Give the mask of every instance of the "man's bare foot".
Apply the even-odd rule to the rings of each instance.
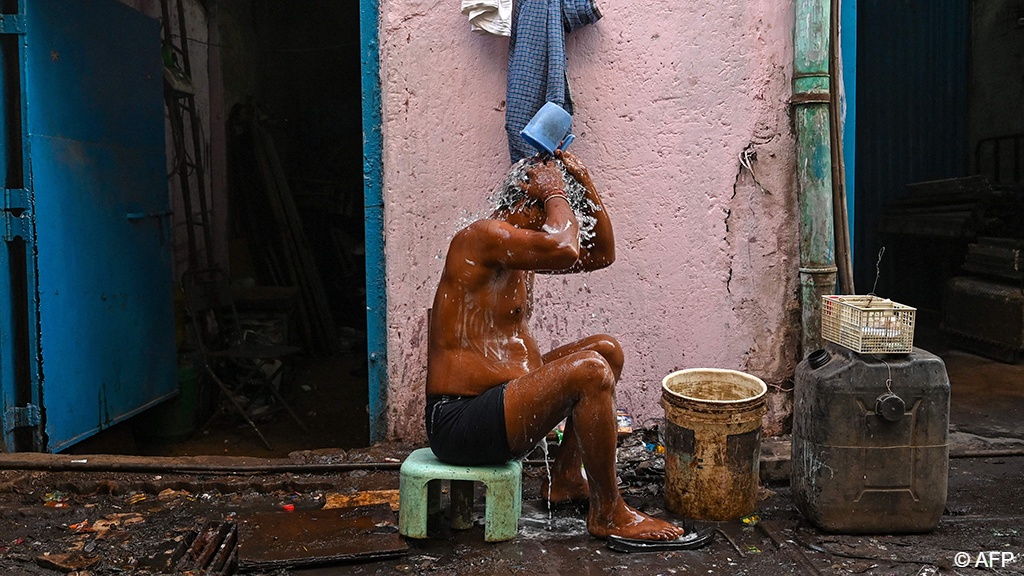
[[[675,540],[685,533],[684,529],[669,522],[654,518],[636,510],[620,500],[610,514],[604,515],[599,514],[595,506],[591,505],[588,515],[588,530],[594,536],[600,538],[606,538],[611,535],[615,535],[627,538],[651,540]]]

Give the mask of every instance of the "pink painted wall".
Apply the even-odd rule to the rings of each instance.
[[[765,379],[772,391],[766,431],[778,434],[788,410],[785,390],[797,359],[799,312],[794,140],[790,120],[793,4],[774,0],[726,0],[652,4],[625,0],[602,3],[603,20],[570,36],[567,47],[571,83],[576,106],[574,151],[588,164],[614,221],[619,259],[611,268],[587,275],[537,278],[534,329],[542,345],[554,346],[598,331],[613,334],[622,342],[628,360],[617,390],[618,404],[640,420],[662,417],[660,381],[671,370],[713,366],[744,370]],[[425,371],[426,318],[449,239],[467,220],[485,214],[485,197],[508,167],[503,110],[507,40],[473,34],[455,2],[383,0],[381,28],[388,324],[389,425],[392,438],[423,440],[422,412]]]

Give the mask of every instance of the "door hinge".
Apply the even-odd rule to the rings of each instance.
[[[23,14],[0,14],[0,34],[25,34],[26,31],[25,18]]]
[[[21,407],[10,407],[4,412],[3,422],[4,432],[8,433],[17,428],[38,426],[41,422],[41,413],[38,406],[31,404]]]
[[[4,189],[3,204],[0,208],[0,214],[3,220],[3,237],[5,241],[10,241],[17,237],[28,239],[30,231],[29,224],[30,216],[27,189]]]

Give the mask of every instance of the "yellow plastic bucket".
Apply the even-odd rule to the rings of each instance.
[[[764,382],[755,376],[734,370],[700,368],[676,371],[663,378],[661,404],[665,411],[665,497],[667,510],[689,518],[720,521],[735,520],[756,512],[759,471],[760,438],[767,388]]]

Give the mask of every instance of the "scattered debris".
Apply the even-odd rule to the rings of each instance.
[[[179,498],[186,498],[191,496],[190,492],[183,490],[176,490],[168,488],[158,492],[157,499],[162,502],[166,502],[175,500]]]
[[[759,499],[756,525],[739,519],[723,523],[696,522],[699,528],[717,527],[721,539],[701,553],[673,552],[645,555],[642,562],[611,553],[587,533],[586,514],[576,510],[548,510],[539,495],[546,473],[542,462],[527,465],[520,532],[514,540],[498,545],[484,543],[477,533],[461,536],[444,521],[428,540],[406,541],[397,532],[397,516],[388,494],[397,499],[397,479],[397,470],[325,475],[290,474],[201,477],[167,472],[159,482],[151,473],[100,475],[96,473],[0,471],[0,482],[10,487],[0,493],[0,573],[87,576],[117,576],[123,574],[216,574],[230,576],[249,569],[269,576],[307,565],[350,564],[329,570],[384,576],[405,570],[418,574],[529,574],[535,561],[552,562],[564,568],[578,565],[593,573],[626,572],[672,574],[811,574],[801,555],[824,574],[952,575],[955,552],[963,550],[974,557],[991,550],[1016,552],[1024,544],[1021,520],[1024,484],[1005,480],[1020,477],[1024,458],[1006,458],[1004,465],[981,459],[951,460],[950,502],[939,531],[930,534],[856,535],[822,533],[801,520],[786,485],[775,485]],[[640,428],[619,443],[618,471],[628,502],[658,516],[680,521],[662,508],[663,473],[658,469],[664,458],[646,445],[658,442],[657,431]],[[347,519],[309,516],[340,513],[344,504],[377,500],[382,517],[364,511]],[[242,563],[241,556],[256,550],[294,554],[295,560],[277,558],[278,564]],[[337,544],[364,554],[353,557],[331,554],[329,536],[340,534]],[[370,456],[375,463],[403,453],[379,447]],[[473,531],[483,530],[483,500],[477,498]],[[759,526],[764,523],[783,544],[779,547]],[[262,516],[273,520],[254,529],[252,522]],[[41,506],[48,501],[66,506]],[[349,528],[338,530],[332,521]],[[1004,572],[1019,570],[1019,563]]]
[[[739,547],[734,539],[723,529],[719,528],[718,532],[737,552],[741,558],[747,557],[743,550]]]
[[[358,492],[349,494],[331,493],[326,493],[326,503],[322,508],[329,509],[378,504],[388,504],[393,512],[399,510],[399,490],[395,489],[388,490],[374,490]]]
[[[617,428],[618,434],[620,437],[629,435],[633,433],[633,419],[629,412],[621,408],[616,409]]]
[[[93,531],[89,527],[89,520],[85,520],[68,526],[69,530],[77,533],[78,532]]]
[[[101,539],[106,537],[109,531],[126,527],[131,525],[145,522],[145,518],[140,513],[117,513],[108,515],[103,518],[96,520],[87,531],[96,532],[96,538]]]
[[[181,572],[201,574],[213,576],[226,576],[235,574],[237,567],[237,525],[232,521],[222,522],[208,521],[198,530],[191,530],[164,543],[161,552],[144,560],[142,565],[161,572]]]
[[[664,488],[664,453],[658,453],[648,449],[648,436],[658,436],[655,431],[641,429],[621,439],[617,451],[617,468],[624,495],[632,495],[647,498],[660,498]]]
[[[58,491],[54,491],[45,494],[43,498],[44,506],[48,507],[61,508],[68,506],[68,497],[64,492]]]
[[[329,449],[301,450],[290,452],[288,456],[290,460],[296,463],[309,464],[334,464],[346,461],[347,455],[345,450],[334,448]]]
[[[87,570],[95,566],[101,561],[101,557],[97,556],[86,556],[77,552],[58,554],[45,553],[36,557],[36,563],[41,567],[54,570],[58,570],[65,573],[78,571]]]

